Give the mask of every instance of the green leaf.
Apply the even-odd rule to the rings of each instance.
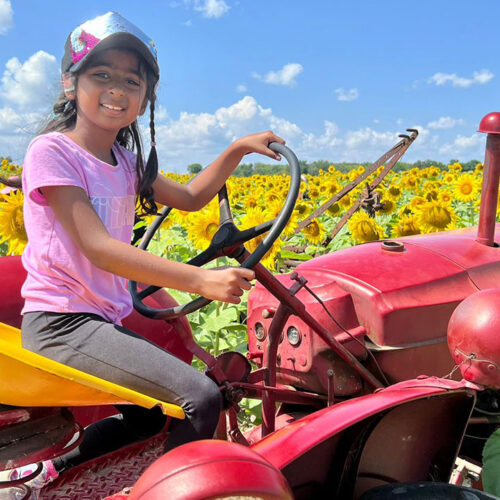
[[[284,259],[290,259],[302,261],[310,260],[312,258],[311,255],[309,255],[305,253],[300,253],[300,254],[295,252],[286,250],[282,250],[281,253],[281,257]]]
[[[210,315],[206,315],[202,313],[203,317],[203,323],[201,323],[204,329],[216,332],[223,328],[227,325],[236,321],[237,317],[237,311],[231,307],[220,312],[219,315],[212,314]]]

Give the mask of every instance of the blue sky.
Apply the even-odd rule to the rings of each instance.
[[[58,89],[59,64],[67,34],[80,23],[111,10],[117,10],[154,39],[158,49],[161,72],[156,125],[159,156],[162,170],[183,172],[189,163],[208,163],[237,137],[260,130],[274,129],[303,160],[374,161],[397,141],[397,135],[409,127],[418,127],[421,134],[402,159],[409,161],[430,158],[445,162],[453,158],[465,161],[484,158],[484,135],[475,132],[483,115],[498,109],[499,87],[498,24],[500,4],[497,0],[384,1],[226,0],[159,0],[127,1],[88,0],[84,2],[19,0],[0,0],[0,156],[9,156],[21,164],[26,146],[49,111]],[[252,154],[245,161],[268,161]]]

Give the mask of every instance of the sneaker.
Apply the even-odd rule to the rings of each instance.
[[[25,483],[31,490],[30,500],[38,500],[40,490],[46,485],[56,479],[59,475],[54,466],[52,461],[49,460],[42,463],[42,470],[36,477]],[[36,470],[38,464],[32,464],[14,469],[9,473],[9,480],[13,480],[30,475]],[[12,487],[0,491],[0,500],[16,500],[23,497],[24,494],[20,488]]]

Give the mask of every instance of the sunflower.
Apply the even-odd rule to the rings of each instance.
[[[402,205],[398,210],[398,214],[400,217],[413,214],[413,210],[411,206],[412,205],[407,204],[406,205]]]
[[[429,173],[431,177],[438,177],[441,172],[441,171],[439,167],[432,165],[434,166],[429,167]]]
[[[305,237],[308,242],[312,244],[320,244],[324,238],[324,234],[325,234],[323,225],[316,219],[308,224],[302,231],[305,233]]]
[[[273,186],[274,187],[267,191],[264,197],[265,203],[268,204],[272,202],[281,200],[282,198],[281,194],[279,193],[278,189]]]
[[[384,229],[380,225],[376,224],[375,220],[370,217],[365,212],[357,211],[350,219],[348,223],[348,227],[354,240],[359,243],[378,240],[386,236]]]
[[[338,203],[334,203],[334,204],[329,207],[328,207],[327,211],[330,215],[334,216],[338,216],[343,211]]]
[[[413,211],[415,210],[421,205],[427,201],[424,197],[420,196],[415,196],[410,200],[409,204],[410,206]]]
[[[456,226],[457,217],[451,205],[442,201],[429,201],[420,205],[417,210],[417,221],[423,233],[428,233],[454,229]]]
[[[308,193],[310,198],[313,200],[317,200],[319,198],[320,194],[319,188],[317,186],[313,185],[309,188],[309,189]]]
[[[436,200],[438,199],[438,190],[434,189],[430,190],[427,190],[425,193],[425,198],[427,201]]]
[[[0,243],[8,242],[8,253],[14,255],[20,255],[23,251],[27,243],[27,237],[24,224],[23,207],[24,196],[21,190],[16,190],[2,196],[4,200],[0,202]]]
[[[450,203],[451,202],[453,198],[451,193],[448,190],[444,189],[442,190],[440,190],[438,196],[438,200],[446,203]]]
[[[478,180],[475,176],[471,174],[466,173],[459,176],[455,182],[453,191],[454,195],[458,200],[466,203],[476,200],[479,194],[479,185]]]
[[[341,188],[338,183],[334,180],[332,180],[334,179],[330,180],[327,186],[326,186],[328,194],[331,196],[332,196],[338,192]]]
[[[400,187],[399,186],[395,184],[391,184],[387,190],[386,191],[386,196],[390,198],[395,201],[397,201],[400,197],[402,195],[402,191]]]
[[[357,169],[353,169],[348,173],[348,177],[349,181],[353,181],[354,180],[358,177],[358,173]]]
[[[334,165],[329,165],[328,169],[329,173],[334,173],[336,170]]]
[[[252,195],[247,195],[244,199],[244,207],[247,208],[255,208],[257,205],[258,207],[258,199],[256,196]]]
[[[455,182],[456,178],[456,176],[451,172],[446,172],[443,176],[443,181],[447,184],[451,184]]]
[[[266,214],[260,208],[250,208],[242,218],[240,222],[241,229],[247,229],[261,224],[267,220]],[[278,254],[282,244],[281,240],[278,238],[273,244],[269,251],[265,254],[261,262],[265,267],[271,270],[275,270],[276,268],[275,259]],[[264,240],[265,234],[258,236],[247,242],[244,245],[249,252],[255,251],[259,244]]]
[[[347,209],[351,207],[352,202],[351,198],[349,194],[345,194],[338,202],[339,204],[342,208]]]
[[[269,220],[278,217],[283,207],[283,202],[279,201],[274,201],[266,208],[265,213],[266,216]],[[298,219],[297,212],[293,211],[284,230],[284,234],[288,236],[292,236],[294,234],[295,230],[298,225]]]
[[[170,217],[173,221],[175,223],[187,230],[189,227],[192,221],[191,214],[191,212],[176,209],[171,212]]]
[[[411,214],[401,216],[398,222],[392,229],[392,236],[397,237],[409,236],[411,235],[420,234],[421,232],[415,215]]]
[[[484,164],[482,163],[477,163],[474,170],[475,174],[482,174],[484,170]]]
[[[414,189],[417,187],[418,183],[418,179],[416,175],[408,175],[405,180],[405,184],[408,189]]]
[[[396,210],[397,206],[394,200],[388,197],[381,199],[381,203],[383,207],[383,208],[377,211],[377,213],[387,215],[391,214]]]
[[[311,204],[303,201],[297,202],[294,208],[294,212],[298,215],[297,216],[304,218],[312,211],[312,207]]]
[[[195,247],[202,250],[207,248],[211,241],[213,236],[219,228],[219,213],[216,207],[212,204],[200,211],[192,215],[191,222],[188,232],[188,237],[193,243]]]

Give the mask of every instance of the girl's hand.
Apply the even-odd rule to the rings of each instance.
[[[285,145],[285,141],[271,131],[266,131],[253,134],[243,137],[235,141],[234,145],[242,150],[242,156],[251,153],[259,153],[277,160],[280,161],[281,159],[280,155],[268,148],[269,143],[274,142],[278,142]]]
[[[200,289],[200,294],[207,298],[236,304],[240,303],[244,290],[251,290],[250,280],[254,280],[255,276],[254,271],[250,269],[230,267],[224,267],[216,269],[201,269],[204,273],[202,277],[202,283]]]

